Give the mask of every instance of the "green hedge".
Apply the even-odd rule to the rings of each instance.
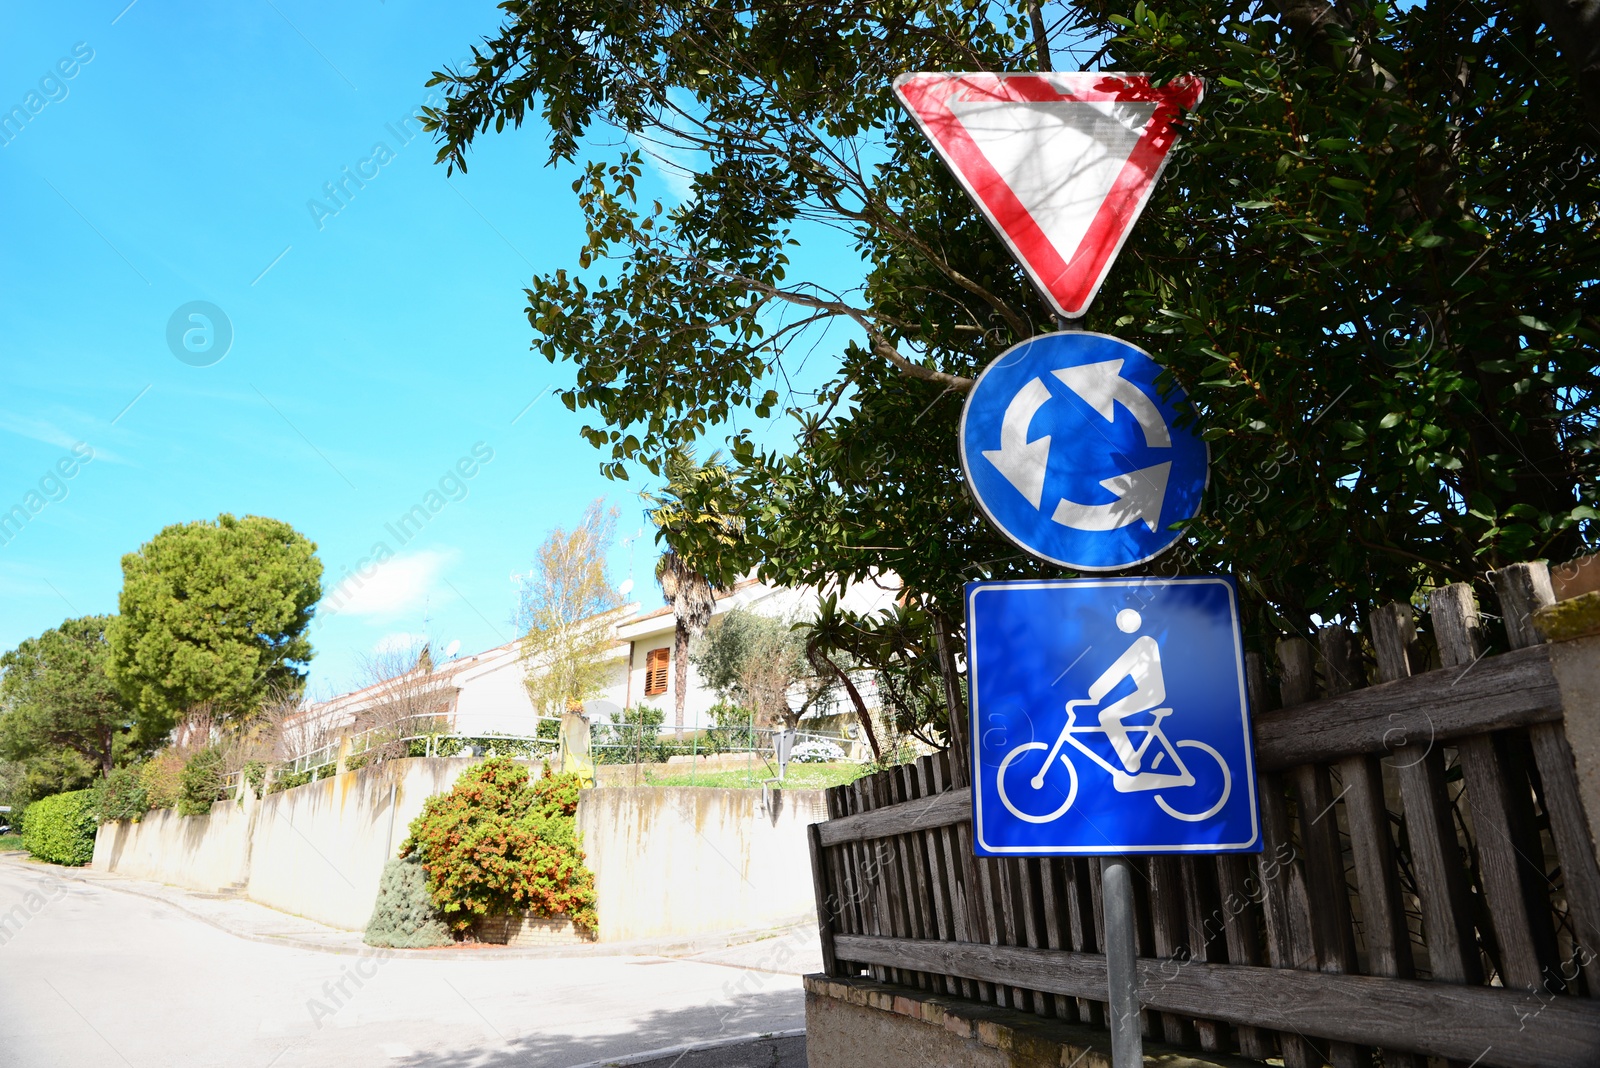
[[[77,866],[88,864],[92,859],[97,828],[98,790],[88,789],[53,795],[32,803],[25,813],[22,830],[23,844],[32,855],[40,859],[64,865]]]

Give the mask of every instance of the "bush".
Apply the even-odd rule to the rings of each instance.
[[[246,780],[254,794],[258,797],[262,797],[262,789],[269,763],[262,760],[251,760],[246,762],[242,769]]]
[[[663,752],[660,729],[666,715],[663,710],[642,704],[621,710],[610,722],[595,725],[591,732],[591,752],[596,763],[607,764],[663,762],[667,754]]]
[[[177,807],[180,815],[208,815],[222,788],[223,772],[223,755],[219,748],[209,747],[194,754],[183,767]]]
[[[271,784],[269,793],[276,793],[303,785],[312,781],[314,768],[299,772],[281,772],[275,775]]]
[[[846,754],[837,744],[823,740],[814,740],[800,743],[794,746],[790,754],[790,760],[799,763],[812,763],[838,762],[846,760]]]
[[[54,795],[37,801],[30,805],[25,815],[22,831],[23,844],[34,857],[51,862],[71,866],[86,865],[92,860],[97,826],[97,791],[88,789]]]
[[[135,819],[143,815],[148,809],[147,789],[142,780],[140,767],[135,766],[114,769],[95,789],[97,817],[100,822]]]
[[[466,931],[482,916],[515,914],[524,910],[541,917],[568,915],[576,926],[593,932],[597,924],[593,875],[585,866],[574,822],[580,781],[576,774],[548,776],[531,785],[527,768],[505,757],[496,757],[467,770],[449,793],[429,798],[402,846],[402,857],[417,853],[427,874],[430,897],[453,929]]]
[[[182,756],[172,750],[162,750],[144,764],[139,773],[140,781],[146,792],[147,809],[168,809],[176,807],[182,794],[182,778],[185,762]]]
[[[385,864],[373,913],[362,938],[369,945],[393,948],[423,948],[448,945],[454,941],[434,906],[429,894],[427,876],[421,865],[419,855],[413,854]]]

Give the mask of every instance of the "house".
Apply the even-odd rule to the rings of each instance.
[[[285,734],[294,753],[309,751],[337,737],[410,716],[442,718],[454,734],[534,736],[539,718],[524,683],[528,668],[519,639],[481,652],[435,664],[426,659],[411,673],[312,704],[285,724]],[[610,657],[609,682],[595,699],[585,704],[592,718],[608,718],[623,708],[644,705],[660,709],[668,726],[674,725],[676,703],[674,657],[675,618],[669,606],[642,613],[635,603],[618,611]],[[814,616],[820,599],[816,590],[775,587],[747,577],[717,598],[712,618],[739,607],[765,616],[798,621]],[[713,726],[708,712],[720,699],[690,662],[685,692],[684,726],[689,729]],[[841,608],[866,614],[891,607],[900,591],[897,580],[853,585],[841,600]],[[875,692],[868,680],[862,690],[871,706]],[[821,715],[847,711],[842,707],[813,710]]]

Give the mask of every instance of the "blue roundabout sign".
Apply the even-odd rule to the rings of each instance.
[[[1033,556],[1081,571],[1116,570],[1151,559],[1169,548],[1180,534],[1171,526],[1198,514],[1208,477],[1208,448],[1191,421],[1178,425],[1179,389],[1163,397],[1155,384],[1162,367],[1144,350],[1109,335],[1087,332],[1062,332],[1034,337],[1005,351],[982,372],[968,396],[961,418],[959,445],[967,481],[981,509],[1003,534]]]

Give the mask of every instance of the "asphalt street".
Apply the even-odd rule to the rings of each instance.
[[[804,1038],[753,1040],[682,1053],[683,1047],[803,1028],[801,970],[815,951],[791,935],[686,959],[594,956],[558,959],[462,959],[446,951],[411,956],[345,955],[245,941],[161,902],[59,877],[50,868],[0,857],[0,1064],[10,1068],[178,1068],[227,1065],[231,1068],[298,1068],[377,1065],[422,1068],[564,1068],[618,1061],[685,1068],[802,1068]],[[651,1060],[650,1051],[673,1051]]]

